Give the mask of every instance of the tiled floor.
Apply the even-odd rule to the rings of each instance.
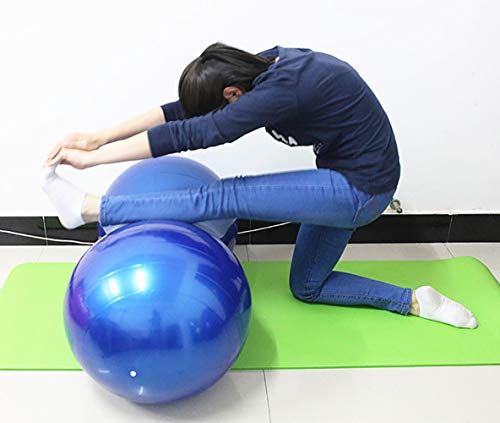
[[[31,422],[90,422],[94,423],[131,422],[271,422],[275,423],[312,422],[418,422],[433,423],[460,422],[487,423],[500,421],[500,404],[497,387],[500,376],[500,366],[458,366],[453,367],[377,368],[355,369],[246,371],[230,371],[210,389],[193,398],[169,405],[148,407],[139,406],[116,397],[103,390],[82,372],[52,372],[8,371],[0,372],[0,420],[18,423]],[[486,243],[437,244],[349,244],[341,260],[433,260],[465,255],[474,256],[483,262],[500,281],[500,244]],[[48,261],[77,261],[88,247],[69,246],[39,247],[4,247],[0,248],[0,288],[13,267],[18,263]],[[291,260],[293,245],[263,245],[245,246],[237,245],[236,254],[240,260]]]

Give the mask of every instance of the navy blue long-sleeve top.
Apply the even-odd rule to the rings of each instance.
[[[349,64],[331,55],[302,48],[288,48],[277,46],[258,54],[268,58],[279,57],[279,60],[255,78],[251,89],[234,102],[221,109],[199,116],[187,118],[179,100],[161,105],[166,122],[147,130],[149,142],[153,158],[171,153],[210,147],[234,141],[245,134],[262,127],[275,139],[292,147],[312,145],[316,160],[316,167],[333,169],[343,174],[350,183],[360,190],[370,194],[386,192],[397,187],[400,176],[400,166],[398,150],[393,131],[385,111],[367,84]]]

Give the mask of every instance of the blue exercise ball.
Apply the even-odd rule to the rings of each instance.
[[[221,378],[237,359],[247,339],[251,315],[251,298],[248,282],[240,262],[224,243],[192,224],[168,220],[153,220],[129,224],[117,229],[98,240],[81,258],[73,271],[64,299],[64,321],[67,338],[74,354],[83,369],[97,382],[115,394],[139,403],[166,403],[191,396],[208,388]]]
[[[219,180],[218,175],[202,163],[185,157],[166,155],[160,157],[142,160],[129,167],[117,177],[107,190],[106,195],[117,195],[138,194],[194,188]],[[192,223],[221,240],[233,251],[236,242],[237,218],[225,218],[196,222]],[[104,226],[98,223],[97,231],[99,238],[125,224]]]
[[[223,235],[219,238],[223,243],[227,245],[230,250],[233,251],[237,241],[237,232],[238,228],[237,219],[236,219]],[[97,225],[98,239],[106,235],[106,233],[98,221]],[[125,226],[123,225],[118,225],[118,227]],[[211,234],[216,236],[213,233]]]

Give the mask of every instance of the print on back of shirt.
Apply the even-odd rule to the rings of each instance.
[[[289,135],[285,135],[281,134],[278,132],[273,128],[266,128],[266,131],[270,134],[277,140],[284,143],[289,146],[294,147],[300,145],[297,141],[293,136]],[[318,142],[318,143],[313,144],[313,150],[316,155],[318,155],[323,144],[322,142]]]
[[[298,142],[291,136],[286,136],[277,132],[275,129],[271,128],[266,128],[266,131],[272,135],[275,139],[286,144],[290,146],[297,146]]]

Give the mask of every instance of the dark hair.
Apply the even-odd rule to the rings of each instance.
[[[228,86],[235,86],[246,92],[251,90],[253,80],[273,63],[275,59],[269,59],[220,43],[215,43],[206,48],[201,55],[190,63],[184,70],[180,78],[178,87],[180,101],[187,116],[190,117],[202,115],[225,106],[227,102],[223,96],[223,89]]]

